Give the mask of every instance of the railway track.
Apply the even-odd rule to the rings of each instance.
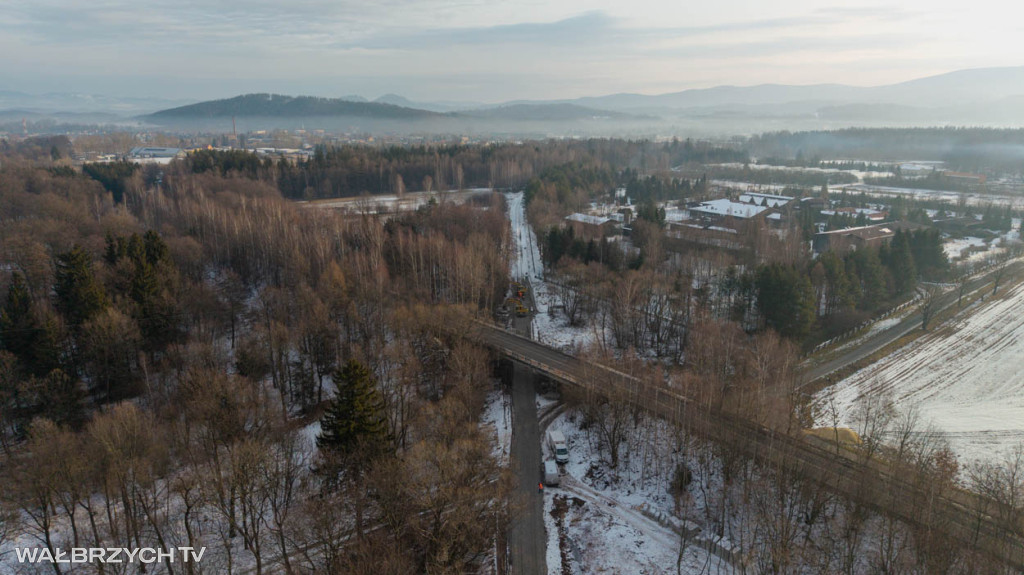
[[[1024,529],[1017,511],[975,494],[949,485],[937,485],[933,479],[910,465],[839,448],[830,443],[776,431],[732,415],[712,412],[695,405],[684,396],[670,389],[654,386],[619,371],[579,359],[491,325],[479,323],[472,337],[508,357],[561,382],[598,393],[629,398],[630,402],[708,439],[729,445],[764,465],[797,473],[816,482],[823,488],[928,532],[940,533],[966,547],[1001,561],[1017,570],[1024,571]]]

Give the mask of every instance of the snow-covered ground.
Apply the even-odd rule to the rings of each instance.
[[[509,395],[500,389],[495,389],[488,394],[481,423],[487,428],[493,429],[493,437],[494,441],[492,453],[502,467],[508,467],[509,463],[511,443],[511,399]]]
[[[1024,315],[1018,313],[1024,303],[1024,286],[1018,286],[1000,298],[986,303],[975,313],[959,321],[949,330],[938,330],[822,391],[815,398],[815,407],[823,413],[834,403],[842,426],[858,428],[855,420],[858,401],[864,396],[889,395],[897,411],[918,410],[923,423],[932,427],[929,431],[946,439],[963,463],[979,460],[999,460],[1024,438]]]
[[[543,263],[536,235],[527,221],[524,202],[524,196],[522,192],[506,194],[514,246],[510,275],[515,279],[525,279],[532,295],[536,310],[532,320],[533,338],[544,344],[564,350],[571,350],[588,347],[598,340],[599,335],[593,328],[585,325],[576,327],[569,326],[564,314],[560,311],[561,299],[558,293],[558,286],[545,281]]]
[[[472,188],[474,189],[425,192],[412,192],[399,196],[391,194],[337,198],[304,202],[297,202],[300,206],[310,208],[326,208],[341,209],[355,213],[386,213],[413,210],[428,204],[433,200],[439,202],[446,201],[458,203],[463,203],[473,196],[492,192],[490,188]]]
[[[652,473],[654,454],[635,457],[624,455],[618,480],[610,483],[601,479],[607,476],[600,463],[591,469],[591,462],[601,462],[596,443],[585,439],[576,422],[578,417],[561,414],[550,424],[549,429],[561,429],[566,432],[571,451],[570,462],[565,466],[562,486],[545,490],[545,524],[548,537],[547,562],[549,574],[629,573],[642,574],[675,573],[680,539],[670,522],[663,524],[651,517],[671,517],[673,502],[666,489],[667,474],[662,467],[657,474]],[[537,309],[532,321],[535,340],[563,349],[587,345],[597,338],[596,330],[588,327],[570,328],[559,308],[558,286],[545,281],[542,261],[536,236],[526,220],[523,193],[506,194],[514,244],[510,275],[527,281]],[[733,572],[730,565],[694,543],[683,552],[682,574],[714,573],[729,574]],[[498,422],[500,413],[507,417],[502,401],[490,396],[484,423]],[[552,400],[537,396],[537,408],[544,412],[555,407]],[[650,510],[646,516],[639,508]]]
[[[866,177],[887,177],[892,175],[892,172],[866,171],[850,169],[845,169],[827,166],[823,168],[817,167],[802,167],[777,165],[756,163],[750,163],[746,164],[732,162],[734,163],[727,163],[717,164],[718,166],[736,169],[748,167],[752,170],[771,170],[786,171],[800,173],[822,173],[843,172],[851,174],[858,178],[861,182]]]
[[[519,192],[505,194],[508,207],[514,249],[512,257],[510,275],[515,279],[525,278],[531,285],[543,279],[543,262],[541,257],[537,238],[532,228],[528,223],[526,218],[524,193]]]
[[[710,180],[710,185],[733,190],[765,192],[772,191],[782,191],[788,186],[780,184],[755,184],[747,182],[742,182],[727,180],[716,180]]]
[[[671,430],[662,422],[647,419],[643,435],[622,445],[619,468],[616,472],[609,468],[595,435],[580,429],[581,415],[569,411],[555,418],[547,428],[561,430],[566,436],[571,458],[562,470],[561,485],[545,491],[545,523],[548,534],[547,564],[550,575],[601,573],[626,573],[647,574],[676,573],[681,539],[675,528],[685,525],[692,531],[700,528],[696,525],[675,515],[673,498],[667,490],[676,460],[685,459],[675,448]],[[715,573],[728,574],[735,572],[728,562],[709,552],[702,546],[703,538],[700,533],[690,536],[690,543],[681,555],[681,572],[685,574]],[[722,491],[717,477],[709,477],[707,488],[716,493]],[[698,485],[692,485],[696,510],[703,506]],[[545,446],[545,458],[551,458]]]
[[[973,237],[965,237],[963,238],[951,238],[946,240],[943,247],[947,257],[951,260],[957,259],[969,255],[964,251],[970,248],[980,248],[986,246],[986,242],[983,238]],[[980,249],[978,253],[984,253]]]
[[[977,262],[1004,254],[1011,245],[1020,243],[1021,220],[1017,218],[1012,218],[1010,230],[989,241],[983,238],[969,236],[961,238],[947,238],[942,246],[949,261],[964,262]]]
[[[965,193],[951,191],[895,187],[863,184],[830,185],[830,192],[836,193],[844,190],[854,194],[864,193],[869,196],[879,196],[886,197],[907,196],[919,199],[934,200],[941,200],[955,206],[963,195],[967,204],[973,206],[984,206],[988,205],[1020,207],[1024,206],[1024,198],[1021,197],[995,194]]]

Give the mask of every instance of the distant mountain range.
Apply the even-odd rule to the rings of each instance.
[[[197,103],[147,98],[123,98],[75,94],[32,95],[0,91],[0,116],[65,112],[74,113],[111,114],[159,125],[188,121],[193,123],[234,117],[293,119],[310,117],[360,119],[393,122],[414,122],[430,130],[490,129],[502,122],[517,128],[528,122],[530,130],[543,130],[546,124],[564,123],[569,131],[581,126],[610,132],[613,125],[629,126],[630,133],[645,133],[671,126],[681,130],[747,133],[765,129],[812,129],[851,126],[968,125],[1024,126],[1024,66],[964,70],[889,85],[860,87],[839,84],[724,86],[654,95],[627,93],[557,100],[520,100],[497,104],[450,101],[420,102],[390,93],[371,100],[355,94],[336,98],[253,94]],[[367,127],[377,124],[361,121],[352,125]]]
[[[78,114],[118,114],[124,116],[148,113],[174,106],[190,103],[196,100],[136,97],[127,97],[74,93],[58,93],[30,94],[22,92],[0,90],[0,111],[19,111],[35,114],[69,113]]]
[[[746,87],[722,86],[705,89],[694,89],[658,95],[622,94],[557,101],[604,109],[623,111],[739,108],[746,109],[768,106],[788,105],[788,110],[799,109],[815,110],[820,107],[847,104],[886,104],[928,108],[945,107],[996,101],[1012,96],[1024,96],[1024,66],[964,70],[895,84],[872,87],[858,87],[838,84],[794,85],[765,84]]]

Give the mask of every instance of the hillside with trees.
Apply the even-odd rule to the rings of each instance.
[[[343,99],[336,99],[305,96],[291,96],[265,93],[240,95],[232,98],[202,102],[159,111],[144,117],[156,121],[167,119],[188,119],[244,117],[319,117],[342,116],[401,119],[418,119],[440,117],[438,113],[375,102],[359,102]]]

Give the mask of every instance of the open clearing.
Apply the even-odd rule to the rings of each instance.
[[[897,411],[901,413],[917,408],[922,424],[930,427],[925,432],[944,437],[963,463],[981,460],[998,460],[1024,440],[1024,316],[1024,285],[1019,285],[946,329],[939,329],[817,394],[813,402],[818,413],[826,413],[834,404],[840,425],[856,428],[856,406],[862,396],[883,394],[890,396]],[[819,425],[832,425],[819,416]]]

